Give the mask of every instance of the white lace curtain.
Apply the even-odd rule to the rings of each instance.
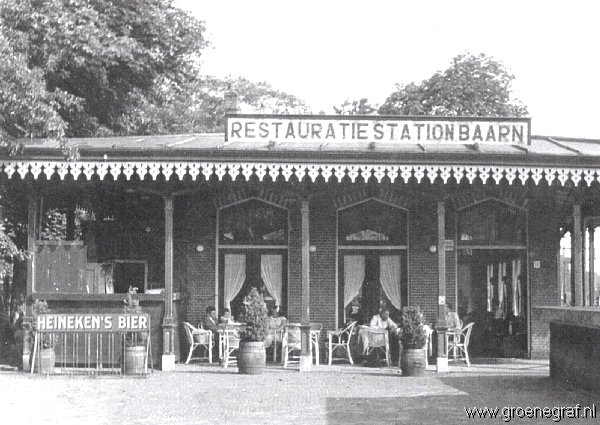
[[[521,259],[512,260],[512,291],[513,295],[512,310],[514,316],[519,316],[521,312],[522,298],[521,275]]]
[[[507,274],[507,262],[500,262],[498,266],[498,298],[499,306],[503,313],[503,317],[506,318],[507,316],[508,303],[507,296],[507,292],[506,283],[505,279]]]
[[[226,254],[224,261],[224,299],[226,308],[230,308],[230,303],[240,291],[246,278],[246,256],[243,254]]]
[[[493,299],[493,285],[494,269],[494,265],[492,264],[488,264],[487,267],[487,311],[489,312],[493,312],[493,307],[492,303]]]
[[[350,303],[359,292],[363,281],[365,277],[365,255],[346,255],[344,258],[344,308]]]
[[[261,276],[267,289],[271,295],[275,299],[276,305],[281,305],[282,295],[282,266],[283,268],[282,256],[280,255],[261,255]]]
[[[394,307],[400,310],[402,308],[401,301],[400,283],[401,263],[400,256],[394,255],[385,255],[380,257],[380,282],[387,296]]]

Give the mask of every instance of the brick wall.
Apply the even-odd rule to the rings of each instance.
[[[437,318],[438,284],[438,269],[437,254],[429,252],[429,246],[437,243],[437,205],[433,200],[418,202],[418,209],[412,209],[409,214],[410,219],[409,270],[409,305],[419,306],[423,312],[427,321],[435,322]]]
[[[213,200],[209,197],[194,194],[177,200],[174,211],[175,216],[174,259],[174,273],[175,287],[179,287],[184,297],[182,305],[182,313],[185,320],[195,325],[205,314],[207,305],[215,305],[215,277],[216,273],[215,256],[216,210]],[[198,244],[203,246],[203,252],[195,251]]]
[[[560,240],[557,209],[551,198],[540,197],[531,203],[529,210],[529,256],[528,260],[530,273],[530,298],[531,306],[560,306],[560,298],[558,280],[558,256]],[[531,308],[531,358],[548,358],[550,347],[550,336],[548,324],[543,321],[536,310]],[[539,268],[534,267],[534,261],[540,261]]]
[[[310,255],[310,313],[311,321],[323,324],[324,329],[335,329],[336,283],[336,272],[335,268],[336,254],[336,212],[330,197],[315,198],[310,207],[310,225],[311,231],[310,244],[316,246],[316,251]]]
[[[201,197],[191,197],[176,209],[176,213],[181,215],[176,238],[175,263],[177,269],[183,268],[185,272],[176,271],[176,284],[189,294],[184,316],[193,323],[203,316],[207,305],[214,305],[215,283],[215,250],[216,210],[211,196]],[[310,254],[311,269],[310,309],[311,321],[323,323],[325,330],[335,328],[336,290],[337,277],[336,260],[336,208],[332,200],[343,188],[332,185],[310,200],[310,244],[316,246],[316,251]],[[409,274],[408,304],[420,306],[428,321],[436,322],[438,309],[437,254],[429,252],[429,245],[437,243],[437,202],[434,197],[425,195],[425,191],[418,188],[412,194],[409,216],[409,227],[410,231],[408,260]],[[540,196],[530,203],[529,228],[530,253],[529,258],[531,305],[557,305],[559,299],[557,278],[558,218],[552,198]],[[289,243],[287,317],[294,322],[301,319],[301,202],[297,200],[289,203]],[[535,315],[533,310],[531,317],[531,329],[532,357],[547,357],[549,348],[549,329]],[[454,303],[456,295],[456,250],[446,252],[446,298]],[[451,204],[447,203],[446,216],[446,239],[456,239],[454,232],[455,212]],[[281,188],[281,192],[295,197],[294,188]],[[198,243],[204,246],[204,252],[196,252],[195,247]],[[533,261],[540,261],[540,269],[533,269]]]
[[[301,251],[302,237],[302,230],[301,203],[299,201],[291,205],[289,213],[290,226],[289,243],[289,266],[288,289],[288,307],[287,316],[289,320],[299,322],[301,318],[302,277],[302,255]]]

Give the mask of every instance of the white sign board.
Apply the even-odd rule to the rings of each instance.
[[[226,141],[260,142],[264,143],[309,142],[329,143],[360,142],[444,144],[474,144],[474,143],[527,145],[530,141],[530,118],[488,118],[484,119],[472,117],[467,118],[445,117],[385,117],[321,116],[317,115],[301,116],[285,116],[233,115],[227,117]]]

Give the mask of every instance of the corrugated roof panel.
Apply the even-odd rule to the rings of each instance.
[[[600,157],[600,140],[584,139],[576,139],[561,137],[532,136],[530,145],[494,144],[424,144],[360,141],[362,142],[307,142],[301,141],[274,143],[262,143],[254,140],[226,142],[224,133],[199,134],[92,138],[77,138],[68,140],[69,145],[85,151],[100,151],[109,150],[118,155],[118,151],[161,152],[193,151],[197,150],[200,155],[202,151],[219,149],[231,151],[280,152],[314,152],[318,151],[355,154],[362,153],[367,157],[370,153],[385,152],[405,154],[467,154],[477,158],[477,156],[498,155],[533,158],[537,155],[544,155],[570,157]],[[43,139],[25,140],[26,149],[47,150],[52,154],[61,155],[56,141]]]
[[[573,143],[572,146],[573,147],[581,151],[583,153],[582,154],[594,156],[600,156],[600,143],[596,141],[597,142],[581,142]]]
[[[564,155],[568,156],[577,155],[577,153],[562,146],[562,144],[557,144],[552,142],[546,138],[539,138],[535,137],[537,138],[532,138],[532,143],[529,149],[532,154],[559,155]]]

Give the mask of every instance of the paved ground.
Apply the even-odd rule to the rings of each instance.
[[[463,366],[451,366],[449,374],[437,374],[432,366],[422,378],[403,377],[397,368],[372,368],[344,365],[314,367],[309,374],[270,365],[261,376],[238,375],[236,368],[224,369],[220,366],[203,364],[177,365],[175,372],[168,373],[157,371],[146,378],[84,377],[40,377],[18,372],[0,372],[0,410],[3,424],[78,424],[176,424],[180,425],[195,424],[417,424],[506,423],[501,417],[494,419],[469,419],[464,407],[554,407],[596,404],[600,410],[600,395],[558,385],[549,379],[548,362],[530,361],[515,361],[503,364]],[[557,423],[552,418],[536,419],[516,419],[509,423]],[[559,423],[600,423],[600,419],[575,420],[563,419]]]

